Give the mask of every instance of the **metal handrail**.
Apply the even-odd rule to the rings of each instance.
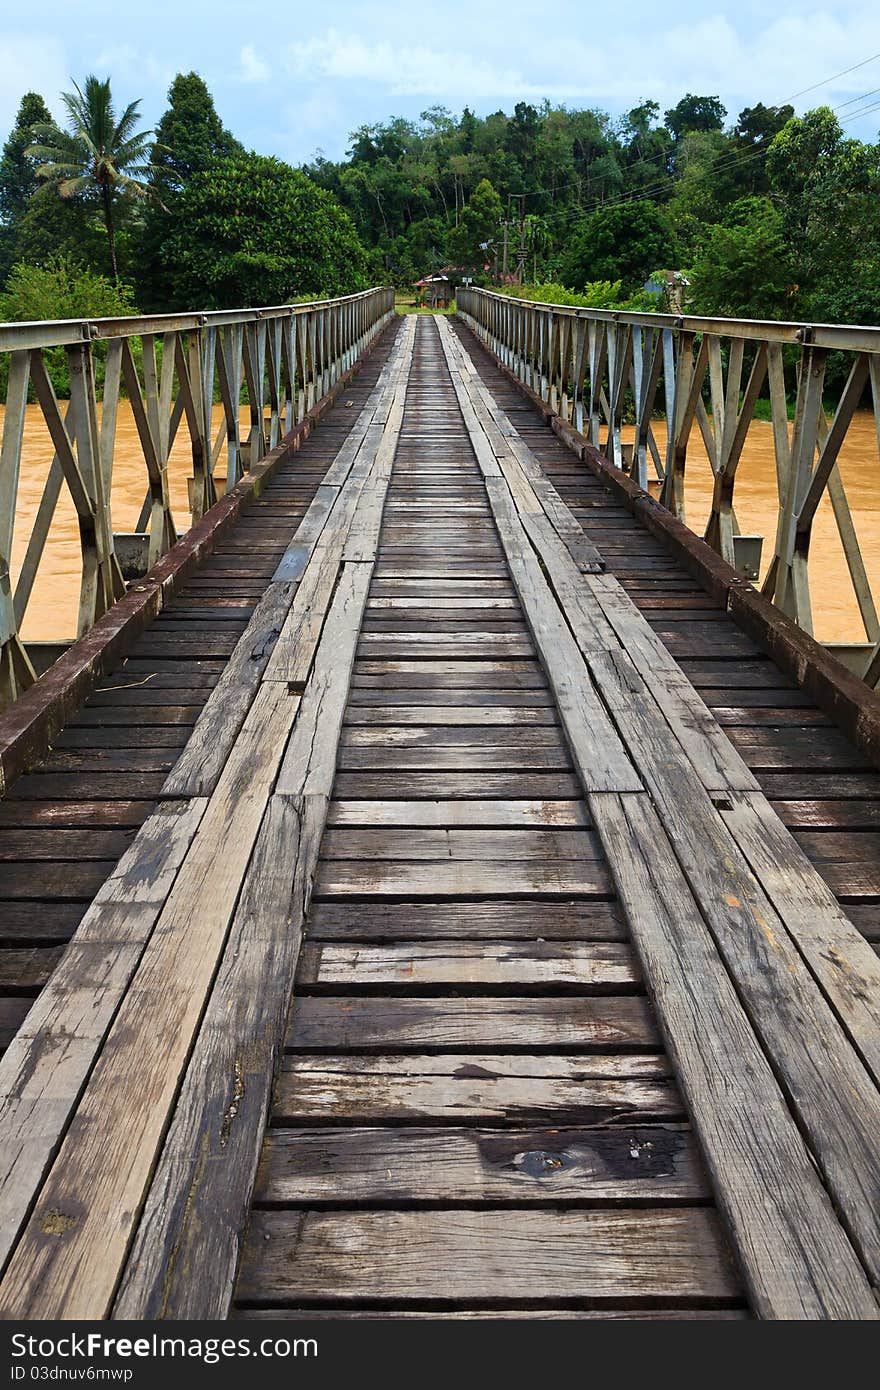
[[[9,362],[0,457],[0,708],[35,680],[37,670],[21,631],[63,487],[67,486],[77,514],[82,560],[77,635],[82,635],[125,592],[125,581],[154,563],[178,539],[169,491],[168,462],[178,432],[188,432],[192,452],[191,517],[195,523],[218,498],[213,471],[225,445],[227,490],[280,441],[355,363],[394,313],[393,289],[381,287],[333,299],[266,307],[156,315],[0,324],[0,353]],[[54,454],[14,588],[10,571],[30,398],[37,402],[39,427],[48,429]],[[130,404],[145,472],[145,499],[134,534],[114,533],[111,515],[119,404],[124,392]],[[70,382],[70,403],[58,402],[47,351],[63,349]],[[211,413],[216,396],[224,416],[215,437]],[[95,351],[104,359],[102,390],[97,385]],[[251,425],[243,437],[239,412],[247,404]]]
[[[864,635],[864,642],[825,644],[872,687],[880,682],[880,619],[838,461],[855,414],[866,395],[871,399],[880,451],[880,328],[630,312],[538,303],[467,286],[457,291],[457,311],[519,379],[645,489],[655,485],[661,502],[681,520],[686,520],[684,482],[689,443],[698,429],[712,472],[712,501],[704,538],[724,559],[751,578],[758,578],[762,538],[741,535],[734,504],[739,463],[763,392],[769,395],[777,494],[774,548],[760,590],[807,631],[813,631],[809,565],[811,533],[821,499],[830,501]],[[832,353],[844,353],[848,374],[829,418],[826,409],[828,357]],[[624,443],[624,419],[634,423],[634,440]],[[658,419],[667,427],[662,448],[654,433]],[[788,400],[794,395],[794,421],[789,421]]]

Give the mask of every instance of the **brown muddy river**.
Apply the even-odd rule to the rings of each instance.
[[[66,639],[75,634],[80,572],[80,552],[74,508],[64,487],[25,619],[23,634],[29,640]],[[810,566],[815,632],[820,641],[861,641],[864,637],[831,507],[824,499],[814,525]],[[841,470],[868,574],[880,603],[880,465],[874,416],[865,411],[854,418],[841,457]],[[742,533],[764,535],[762,573],[771,558],[776,526],[777,501],[771,425],[754,421],[739,469],[734,505]],[[19,571],[54,450],[38,407],[28,408],[12,557],[13,584]],[[130,406],[120,401],[112,493],[113,526],[116,531],[134,530],[145,495],[147,478]],[[701,439],[696,430],[689,450],[686,477],[687,521],[698,532],[704,528],[712,497],[712,476]],[[189,438],[183,423],[171,454],[169,476],[176,522],[181,532],[189,523],[186,478],[192,472]],[[654,429],[662,452],[664,444],[663,425],[658,420]],[[218,405],[214,413],[214,437],[223,413]],[[249,419],[246,407],[241,414],[244,438]],[[216,471],[226,472],[222,452]]]
[[[62,640],[75,635],[81,570],[81,560],[76,512],[64,484],[21,632],[26,640]],[[28,406],[11,561],[13,587],[17,579],[54,452],[39,406]],[[119,401],[116,446],[112,481],[111,512],[114,531],[134,531],[147,491],[147,473],[129,401]],[[181,422],[171,453],[168,470],[173,512],[179,535],[190,525],[187,479],[192,473],[192,453],[185,421]],[[251,423],[246,406],[241,411],[241,436],[246,439]],[[213,407],[213,435],[214,440],[223,417],[222,406]],[[226,474],[225,453],[222,449],[216,467],[218,477]],[[4,415],[0,406],[0,424]]]

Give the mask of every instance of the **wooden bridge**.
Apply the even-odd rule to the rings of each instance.
[[[527,390],[522,337],[502,343],[486,297],[470,292],[457,319],[391,316],[387,302],[337,337],[333,362],[292,419],[274,397],[275,438],[263,436],[262,397],[248,472],[215,504],[202,472],[203,515],[0,719],[5,796],[0,805],[1,1009],[7,1047],[0,1063],[0,1308],[5,1318],[537,1317],[548,1318],[876,1318],[880,1247],[880,965],[871,943],[880,939],[880,700],[591,443],[540,372]],[[65,475],[103,457],[84,394],[78,445],[63,423],[53,437]],[[160,526],[169,432],[143,408],[145,439],[165,439],[150,478]],[[26,650],[9,629],[9,667],[27,687]],[[100,537],[100,491],[83,489]],[[179,372],[207,380],[178,345]]]

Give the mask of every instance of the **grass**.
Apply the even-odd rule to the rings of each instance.
[[[421,307],[416,304],[412,297],[402,294],[395,294],[395,309],[398,314],[452,315],[455,311],[454,301],[447,309],[433,309],[426,306]]]

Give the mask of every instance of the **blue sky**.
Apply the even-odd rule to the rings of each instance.
[[[503,0],[424,0],[418,4],[324,0],[322,4],[280,3],[276,0],[152,0],[145,6],[90,0],[43,0],[29,24],[18,5],[14,22],[4,18],[0,52],[0,138],[9,129],[22,92],[39,89],[57,112],[59,91],[91,71],[111,77],[120,101],[140,97],[146,122],[152,127],[164,110],[166,89],[175,72],[196,69],[206,78],[224,122],[247,146],[298,163],[321,149],[329,158],[340,158],[353,127],[397,115],[416,116],[429,105],[442,104],[457,112],[466,104],[482,115],[522,99],[601,107],[617,114],[649,96],[668,107],[687,91],[719,95],[732,115],[753,102],[778,103],[867,58],[874,60],[794,100],[799,110],[823,101],[838,107],[849,132],[874,140],[880,127],[880,110],[852,118],[880,95],[880,5],[874,0],[828,0],[813,7],[788,0],[712,4],[712,0],[678,0],[672,19],[652,0],[597,5],[587,0]]]

